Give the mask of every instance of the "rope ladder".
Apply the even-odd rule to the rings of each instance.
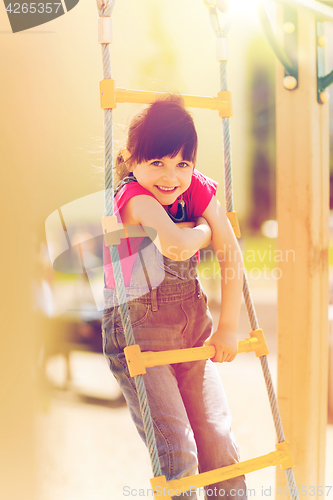
[[[144,104],[149,104],[155,101],[162,93],[120,89],[116,88],[111,76],[111,68],[109,46],[112,40],[111,16],[116,0],[97,0],[98,15],[98,41],[102,46],[103,79],[100,83],[101,106],[104,111],[104,130],[105,152],[104,158],[105,174],[105,209],[102,221],[105,243],[109,248],[114,274],[119,307],[127,346],[124,350],[130,373],[135,382],[139,400],[154,477],[151,482],[155,498],[171,499],[168,491],[203,487],[271,466],[280,465],[285,471],[292,499],[298,500],[298,493],[293,474],[293,462],[288,443],[285,439],[280,415],[267,359],[269,353],[263,331],[259,327],[245,272],[244,275],[243,293],[251,328],[250,337],[238,343],[238,352],[255,352],[261,363],[277,436],[276,450],[268,454],[211,471],[177,480],[167,481],[161,471],[150,410],[143,378],[147,368],[158,365],[185,362],[212,358],[215,354],[215,346],[210,346],[172,351],[152,352],[141,352],[140,348],[135,342],[126,299],[126,294],[117,245],[125,234],[135,236],[149,235],[149,231],[142,228],[126,227],[119,223],[114,213],[112,163],[113,150],[112,127],[112,111],[118,103],[126,102]],[[231,23],[231,17],[227,21],[221,30],[217,11],[219,7],[219,0],[203,0],[209,11],[212,26],[216,34],[217,50],[217,59],[220,65],[220,91],[216,97],[183,96],[185,106],[216,110],[222,119],[226,212],[236,236],[241,237],[236,213],[233,209],[231,142],[229,119],[232,114],[231,95],[227,87],[227,70],[228,52],[227,37]]]

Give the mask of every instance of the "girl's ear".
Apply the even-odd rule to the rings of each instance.
[[[128,169],[128,173],[133,172],[133,163],[130,161],[131,155],[130,151],[126,148],[124,148],[121,150],[122,158],[123,156],[123,161],[125,162]]]
[[[131,154],[127,148],[123,148],[121,151],[121,153],[125,162],[127,162],[131,156]]]

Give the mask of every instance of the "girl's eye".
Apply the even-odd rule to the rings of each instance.
[[[157,160],[156,160],[150,163],[152,164],[150,165],[159,166],[161,165],[161,161]]]
[[[189,166],[189,164],[185,162],[180,162],[178,165],[179,167],[184,168]]]

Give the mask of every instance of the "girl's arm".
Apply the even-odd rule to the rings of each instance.
[[[199,225],[193,228],[186,227],[180,228],[172,221],[160,203],[152,197],[147,195],[141,195],[133,197],[129,200],[121,211],[121,219],[124,224],[139,224],[153,229],[157,231],[158,237],[154,242],[163,255],[173,260],[181,261],[188,259],[196,253],[200,248],[209,244],[211,240],[211,232],[209,226],[205,220],[201,218]]]
[[[210,225],[212,232],[212,241],[216,256],[219,262],[221,273],[221,310],[219,323],[217,329],[206,343],[206,345],[214,345],[216,349],[216,354],[212,361],[216,362],[231,361],[237,356],[238,344],[236,334],[238,326],[242,294],[244,266],[240,250],[235,236],[225,212],[215,196],[214,196],[208,206],[203,215]]]
[[[194,228],[196,226],[196,222],[192,221],[194,222],[180,222],[174,223],[178,226],[176,227],[183,228]]]
[[[201,224],[208,224],[205,218],[203,217],[198,217],[194,223],[194,221],[186,222],[182,222],[174,223],[180,228],[193,228]],[[205,248],[211,241],[212,240],[204,242],[204,244],[199,248]]]

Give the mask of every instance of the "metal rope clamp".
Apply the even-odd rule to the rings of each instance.
[[[112,18],[110,17],[99,17],[98,20],[98,43],[104,44],[108,44],[112,43]]]
[[[227,61],[229,60],[228,45],[228,39],[225,37],[217,37],[216,40],[216,56],[217,62]]]

